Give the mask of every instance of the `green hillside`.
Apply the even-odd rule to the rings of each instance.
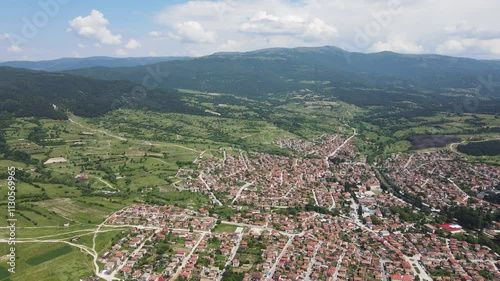
[[[314,82],[326,86],[363,86],[385,88],[425,89],[430,90],[456,88],[470,89],[475,88],[480,84],[479,78],[500,73],[500,63],[496,61],[488,61],[432,55],[405,55],[388,52],[369,54],[353,53],[334,47],[318,47],[320,48],[270,49],[244,53],[221,53],[194,59],[165,62],[146,67],[107,68],[102,67],[74,70],[69,72],[96,78],[115,80],[124,79],[139,83],[153,70],[159,75],[161,86],[176,88],[190,88],[204,91],[231,92],[249,96],[265,95],[269,93],[284,92],[297,88],[305,82]],[[497,89],[494,95],[500,95]]]
[[[141,108],[167,112],[189,113],[200,114],[199,110],[185,105],[181,100],[181,94],[174,90],[149,90],[127,81],[110,81],[100,80],[67,74],[43,72],[5,67],[0,67],[0,109],[12,113],[17,117],[47,117],[57,119],[62,119],[66,118],[63,112],[68,110],[79,116],[90,117],[104,114],[112,110],[120,108]]]

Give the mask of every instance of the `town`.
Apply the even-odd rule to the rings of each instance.
[[[177,175],[180,182],[178,189],[205,194],[211,201],[206,207],[195,210],[171,206],[137,204],[116,212],[104,222],[107,227],[129,227],[130,231],[122,231],[122,238],[99,258],[102,270],[98,276],[107,280],[239,280],[251,281],[268,280],[393,280],[498,280],[500,276],[500,257],[493,249],[473,238],[473,232],[453,221],[443,221],[443,213],[451,207],[466,206],[472,210],[498,210],[499,206],[479,198],[478,193],[499,188],[500,168],[466,162],[456,152],[442,150],[433,152],[398,154],[371,167],[358,151],[353,139],[337,135],[324,135],[310,142],[296,139],[281,139],[275,142],[276,146],[289,149],[291,153],[282,156],[233,150],[221,151],[222,158],[200,157],[196,159],[197,169],[180,169]],[[492,239],[500,230],[500,223],[496,222],[484,229],[480,235],[487,235]]]

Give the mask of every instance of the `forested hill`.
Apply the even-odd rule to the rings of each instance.
[[[138,66],[181,59],[185,59],[188,57],[147,57],[119,58],[100,56],[95,57],[81,58],[62,58],[53,60],[35,61],[12,61],[0,63],[0,66],[6,66],[36,70],[51,71],[58,71],[94,67],[100,66],[107,67],[123,67]]]
[[[260,95],[272,92],[285,92],[315,81],[325,85],[352,84],[383,88],[389,87],[434,89],[461,88],[476,88],[479,83],[479,77],[496,76],[500,75],[500,61],[488,61],[433,55],[406,55],[388,52],[369,54],[347,52],[335,47],[317,47],[319,48],[269,49],[243,53],[221,53],[199,58],[158,63],[148,67],[142,66],[138,67],[112,68],[101,67],[73,70],[69,72],[102,79],[118,80],[122,79],[139,82],[154,69],[161,78],[161,86],[175,88],[187,88],[208,91],[228,92],[246,95]],[[496,95],[500,95],[497,90]]]
[[[113,81],[101,80],[61,73],[53,73],[6,67],[0,67],[0,111],[7,111],[19,117],[26,117],[30,116],[60,119],[67,118],[64,113],[66,109],[79,116],[90,117],[104,114],[112,110],[123,107],[134,108],[141,108],[166,112],[178,112],[200,114],[200,110],[186,105],[181,99],[182,95],[174,90],[150,90],[144,91],[136,89],[144,89],[129,81]]]

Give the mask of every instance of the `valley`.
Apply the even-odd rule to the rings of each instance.
[[[493,139],[499,135],[492,128],[499,128],[498,116],[489,114],[467,115],[439,114],[433,117],[414,117],[391,123],[382,117],[373,118],[376,110],[360,107],[323,95],[271,95],[268,102],[225,94],[209,94],[199,91],[181,90],[183,102],[191,107],[211,111],[200,115],[156,112],[122,108],[97,117],[69,116],[67,120],[23,118],[5,118],[4,137],[10,151],[0,165],[5,172],[10,165],[19,169],[17,224],[19,274],[9,276],[19,280],[46,273],[47,278],[79,278],[97,276],[104,280],[166,276],[173,280],[201,280],[206,277],[215,280],[270,280],[275,274],[288,275],[304,267],[300,278],[314,280],[356,277],[388,280],[397,276],[419,276],[422,281],[432,277],[473,275],[479,272],[458,270],[457,265],[443,264],[440,270],[430,265],[438,258],[429,252],[443,240],[464,249],[443,251],[444,256],[458,258],[465,253],[483,272],[498,273],[492,239],[469,231],[458,238],[436,229],[440,238],[424,229],[447,221],[446,216],[458,218],[463,210],[454,210],[445,215],[431,211],[442,209],[443,205],[433,205],[422,195],[432,191],[455,200],[456,205],[476,209],[468,203],[482,190],[494,186],[498,176],[498,156],[485,156],[479,161],[493,165],[465,168],[477,170],[485,184],[469,191],[467,180],[453,175],[448,176],[448,187],[442,191],[433,191],[440,178],[431,174],[436,170],[425,166],[437,158],[448,161],[465,157],[452,150],[430,146],[421,151],[405,151],[411,147],[408,137],[421,134],[443,133],[456,136],[462,140]],[[430,175],[419,176],[418,189],[404,197],[409,187],[394,176],[390,163],[383,159],[398,159],[396,166],[412,172],[432,170]],[[43,270],[63,261],[65,265],[55,270]],[[353,265],[362,255],[368,263]],[[415,213],[423,204],[429,207],[428,211]],[[463,227],[472,230],[478,227],[464,222]],[[484,224],[488,231],[494,231],[495,225]],[[486,211],[485,221],[495,220]],[[402,243],[408,246],[405,251],[398,250]],[[35,262],[27,259],[39,252]],[[471,250],[463,243],[478,245]],[[7,229],[3,228],[0,235],[7,236]],[[417,246],[425,242],[428,248]]]
[[[199,58],[101,59],[57,60],[57,64],[20,62],[10,64],[63,72],[52,72],[0,66],[0,184],[5,193],[0,194],[0,241],[0,280],[189,280],[217,281],[304,280],[492,280],[499,279],[500,156],[495,152],[500,138],[499,95],[493,79],[500,66],[497,61],[484,61],[429,55],[404,55],[387,52],[370,54],[350,53],[352,62],[345,62],[345,51],[331,46],[314,48],[270,49],[244,53],[221,53]],[[15,273],[9,271],[12,258],[15,262]],[[8,244],[15,236],[15,249]]]

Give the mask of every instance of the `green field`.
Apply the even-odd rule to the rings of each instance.
[[[221,223],[223,224],[218,224],[213,230],[214,232],[219,233],[234,233],[237,228],[237,226],[226,224],[225,224]]]
[[[77,280],[82,277],[90,275],[93,269],[90,257],[86,254],[73,249],[69,246],[64,246],[60,243],[18,243],[16,246],[16,253],[18,257],[16,264],[16,273],[9,275],[13,281],[17,280],[21,281],[28,280],[63,280],[68,281]],[[7,244],[0,244],[0,249],[2,254],[6,248]]]
[[[31,266],[35,266],[53,259],[66,254],[70,253],[73,249],[69,246],[63,246],[63,247],[53,250],[50,251],[37,256],[33,256],[27,259],[26,263]]]
[[[8,270],[8,269],[2,266],[0,266],[0,280],[3,281],[12,280],[9,278],[11,275],[11,274]]]

